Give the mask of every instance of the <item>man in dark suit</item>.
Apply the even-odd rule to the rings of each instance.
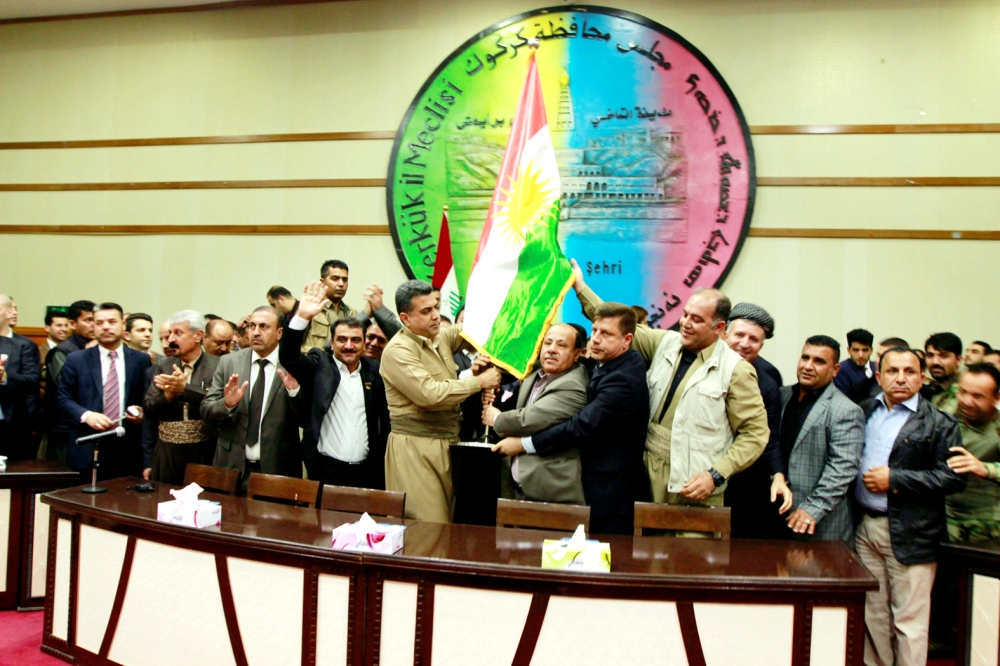
[[[201,419],[200,408],[219,363],[219,357],[205,353],[201,345],[204,336],[206,323],[204,316],[192,310],[186,310],[174,314],[168,321],[168,344],[175,352],[174,356],[160,359],[145,397],[146,411],[159,422],[157,437],[153,451],[143,451],[144,464],[150,464],[143,471],[144,477],[176,485],[182,484],[187,463],[211,465],[214,457],[218,433],[215,427]]]
[[[201,418],[220,429],[213,465],[238,470],[241,474],[241,486],[244,491],[250,474],[256,472],[301,478],[302,472],[302,456],[298,425],[287,381],[292,381],[280,366],[278,359],[278,345],[283,333],[283,317],[275,307],[266,306],[255,309],[248,321],[250,348],[231,353],[221,358],[208,393],[201,404]],[[297,394],[299,390],[297,386],[292,390]]]
[[[67,311],[71,332],[70,336],[48,352],[45,361],[45,411],[48,416],[46,426],[46,459],[66,463],[68,451],[67,444],[76,424],[67,421],[58,407],[58,388],[62,369],[68,355],[92,345],[94,338],[94,302],[87,300],[78,300],[70,305]]]
[[[319,480],[326,484],[385,489],[385,450],[390,427],[384,384],[379,372],[378,363],[362,356],[364,349],[364,330],[358,320],[347,318],[333,322],[330,347],[312,348],[303,354],[300,350],[315,309],[300,301],[299,311],[286,328],[279,343],[279,362],[300,384],[309,409],[304,426],[303,455],[309,478]]]
[[[586,340],[569,324],[552,324],[543,338],[539,359],[540,368],[514,384],[501,387],[501,400],[498,406],[493,406],[493,391],[486,391],[481,399],[486,405],[482,411],[481,421],[492,427],[499,437],[528,436],[569,419],[586,406],[589,378],[585,369],[577,360],[584,351]],[[503,497],[534,501],[579,504],[585,503],[582,481],[582,465],[579,447],[572,446],[549,455],[521,455],[504,460],[501,489]]]
[[[33,447],[32,426],[37,405],[39,385],[39,354],[36,345],[28,339],[13,333],[10,322],[11,316],[16,310],[13,300],[7,295],[0,294],[0,454],[15,459],[33,458]]]
[[[630,348],[636,330],[635,313],[629,306],[608,301],[596,307],[592,328],[591,355],[599,363],[588,385],[588,403],[576,416],[528,437],[503,439],[495,448],[508,456],[525,452],[546,455],[574,446],[581,449],[582,481],[586,500],[591,509],[591,531],[595,533],[631,534],[633,530],[634,501],[650,501],[650,488],[643,461],[643,454],[650,408],[645,363],[641,355]]]
[[[879,590],[867,594],[865,620],[870,640],[866,641],[864,660],[867,665],[923,666],[927,659],[931,593],[936,571],[937,545],[948,540],[945,495],[963,490],[966,482],[947,464],[954,448],[962,445],[958,424],[920,395],[925,367],[922,359],[911,349],[895,347],[879,355],[877,380],[884,393],[860,405],[866,417],[865,441],[854,492],[860,519],[857,523],[856,548],[860,561],[879,582]]]
[[[98,441],[99,456],[98,479],[107,479],[139,474],[141,461],[140,447],[143,392],[145,371],[150,365],[149,357],[122,344],[124,321],[122,307],[113,303],[102,303],[94,308],[94,324],[97,346],[67,356],[60,375],[58,405],[67,422],[74,424],[67,447],[67,462],[74,469],[80,472],[83,480],[88,481],[93,462],[95,445],[92,441],[78,445],[77,440],[81,437],[115,429],[121,423],[126,430],[122,439],[110,435]]]

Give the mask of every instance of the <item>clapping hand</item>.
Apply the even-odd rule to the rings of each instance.
[[[309,283],[304,288],[297,312],[297,315],[303,319],[310,320],[325,309],[332,302],[326,298],[325,289],[322,281],[317,280]]]
[[[156,387],[162,391],[167,399],[172,401],[183,392],[187,384],[187,378],[179,365],[175,365],[172,374],[158,374],[153,378],[153,382]]]
[[[370,317],[377,310],[383,306],[383,290],[378,284],[371,284],[362,292],[362,299],[366,302],[365,307],[366,312]]]
[[[239,383],[239,378],[237,374],[232,374],[224,388],[225,404],[227,408],[232,409],[236,407],[242,399],[249,384],[246,380],[241,386]]]

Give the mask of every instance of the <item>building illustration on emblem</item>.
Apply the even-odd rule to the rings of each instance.
[[[687,170],[681,132],[660,121],[629,119],[612,128],[577,131],[568,74],[561,77],[554,143],[582,146],[557,148],[555,152],[560,175],[562,207],[559,232],[561,242],[570,236],[625,242],[681,243],[687,241]],[[495,185],[507,138],[506,132],[489,130],[488,125],[483,129],[462,130],[447,137],[447,187],[453,240],[460,242],[478,242]],[[561,142],[558,136],[572,135]]]

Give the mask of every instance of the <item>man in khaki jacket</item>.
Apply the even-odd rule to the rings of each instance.
[[[316,348],[322,349],[331,340],[332,334],[331,326],[340,319],[356,317],[357,311],[344,302],[349,280],[349,269],[345,262],[334,259],[323,263],[320,272],[320,278],[325,291],[326,303],[322,311],[311,319],[310,326],[301,345],[302,354],[308,353],[309,349]]]
[[[436,522],[450,522],[453,513],[454,501],[449,448],[458,438],[462,414],[460,405],[468,397],[484,389],[494,389],[499,386],[500,372],[495,367],[486,368],[489,358],[480,356],[473,368],[475,376],[459,380],[453,354],[460,347],[459,326],[441,330],[438,304],[430,284],[415,279],[401,284],[396,293],[396,304],[403,327],[388,343],[382,353],[380,372],[385,384],[391,427],[386,449],[385,468],[387,490],[406,492],[406,517]]]
[[[725,484],[730,476],[749,467],[762,453],[769,437],[767,419],[754,368],[724,343],[719,344],[731,306],[729,299],[718,290],[705,289],[694,292],[685,306],[678,333],[638,326],[632,345],[651,365],[647,374],[651,410],[644,457],[654,501],[662,503],[713,506],[722,506]],[[577,278],[574,287],[588,317],[593,318],[596,307],[603,302],[585,283],[574,261]]]

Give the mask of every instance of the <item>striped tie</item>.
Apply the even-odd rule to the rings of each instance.
[[[110,367],[104,387],[104,413],[112,422],[116,422],[121,419],[120,392],[118,373],[116,365],[117,351],[109,351],[108,356],[110,363]]]

